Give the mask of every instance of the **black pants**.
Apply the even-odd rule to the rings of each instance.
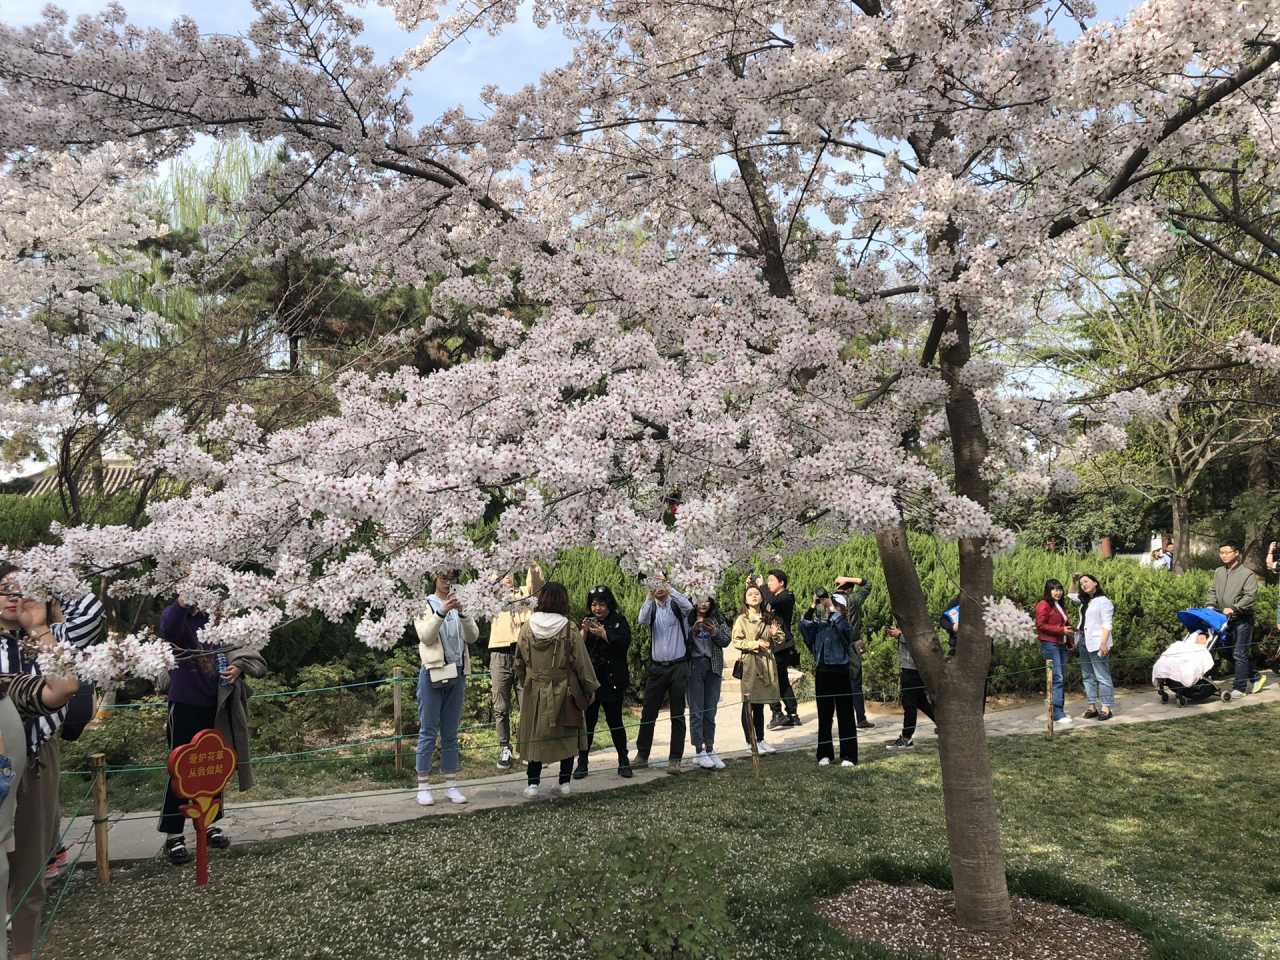
[[[558,783],[565,784],[570,782],[573,769],[574,759],[572,756],[559,761]],[[527,783],[534,785],[539,784],[544,763],[537,761],[530,761],[527,766]]]
[[[818,731],[817,758],[834,759],[832,736],[832,725],[833,715],[838,720],[840,740],[840,759],[857,763],[857,732],[849,669],[845,668],[822,668],[815,671],[815,694],[817,699]]]
[[[913,738],[917,722],[917,711],[923,712],[929,719],[936,722],[932,703],[929,699],[923,679],[917,670],[902,669],[900,676],[901,700],[904,712],[902,737],[909,740]]]
[[[775,651],[774,656],[778,674],[780,703],[776,702],[770,704],[771,712],[775,717],[783,706],[788,715],[796,715],[798,710],[797,699],[789,678],[788,667],[797,659],[794,649],[782,651]]]
[[[749,704],[750,714],[748,714],[748,704],[742,704],[741,719],[745,739],[749,747],[751,740],[750,724],[754,726],[756,744],[764,740],[764,705],[760,703]]]
[[[602,706],[615,749],[621,762],[626,762],[628,749],[626,731],[623,723],[622,700],[611,698],[602,702],[598,694],[596,698],[585,710],[585,719],[589,751],[593,742],[596,725]]]
[[[647,670],[640,726],[636,743],[637,757],[648,758],[652,744],[655,723],[664,700],[669,696],[671,727],[670,759],[679,760],[683,755],[686,733],[685,709],[689,667],[688,660],[661,663],[651,661]]]
[[[215,727],[216,706],[201,707],[182,703],[170,703],[166,726],[168,745],[170,751],[177,747],[191,742],[200,731]],[[176,795],[171,779],[167,785],[158,827],[160,832],[168,834],[182,834],[188,818],[178,808],[188,800]],[[223,814],[222,796],[218,796],[219,809],[214,821],[221,819]]]
[[[861,658],[855,655],[855,659],[850,666],[850,685],[853,707],[858,721],[866,722],[865,696],[863,685],[863,672]]]

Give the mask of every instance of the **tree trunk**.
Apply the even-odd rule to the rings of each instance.
[[[980,931],[1005,932],[1012,922],[998,816],[995,802],[992,770],[982,710],[981,680],[976,687],[949,681],[941,685],[936,694],[935,709],[950,860],[958,918],[963,926]]]
[[[877,533],[877,542],[894,612],[910,644],[912,655],[936,703],[947,834],[958,924],[976,931],[1003,934],[1012,926],[1011,910],[982,711],[984,686],[991,659],[991,644],[986,635],[984,602],[994,594],[993,559],[984,539],[963,537],[958,541],[960,604],[956,651],[950,658],[942,654],[903,527]],[[989,510],[990,487],[984,472],[989,449],[978,401],[962,374],[971,354],[968,317],[963,309],[939,307],[934,327],[946,329],[952,340],[940,353],[942,372],[949,389],[945,409],[950,433],[957,493]],[[949,227],[941,242],[954,247],[954,230]]]
[[[1268,530],[1271,517],[1265,516],[1261,505],[1267,502],[1269,491],[1270,467],[1268,444],[1263,441],[1250,447],[1248,453],[1248,468],[1249,512],[1245,523],[1244,565],[1261,574],[1265,574],[1267,552],[1269,543]]]
[[[1184,573],[1189,568],[1191,547],[1190,537],[1191,509],[1189,495],[1175,493],[1170,495],[1170,502],[1172,517],[1172,533],[1174,556],[1173,573]]]
[[[956,657],[946,658],[940,647],[913,558],[909,553],[905,527],[877,531],[877,544],[895,619],[910,641],[913,657],[935,703],[949,853],[958,922],[969,929],[1000,933],[1010,929],[1011,913],[982,708],[983,685],[990,655],[978,603],[967,605],[963,593],[959,640]],[[993,563],[978,550],[966,550],[962,542],[962,590],[966,589],[965,567],[973,568],[977,580],[990,579]],[[979,637],[977,650],[973,646],[974,638]]]

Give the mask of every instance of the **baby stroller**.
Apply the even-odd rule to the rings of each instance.
[[[1190,703],[1203,703],[1220,696],[1223,701],[1230,701],[1232,693],[1229,687],[1221,692],[1209,676],[1214,667],[1214,651],[1226,637],[1227,617],[1219,611],[1211,608],[1192,608],[1178,612],[1178,619],[1189,632],[1188,637],[1169,646],[1160,656],[1153,667],[1152,680],[1163,703],[1168,703],[1172,693],[1180,707]],[[1203,643],[1197,642],[1195,634],[1202,634],[1208,639]]]

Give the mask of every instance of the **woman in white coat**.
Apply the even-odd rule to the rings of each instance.
[[[1114,605],[1104,592],[1096,577],[1088,574],[1075,573],[1072,578],[1075,589],[1069,597],[1081,607],[1077,630],[1077,642],[1083,683],[1088,705],[1082,718],[1103,721],[1112,718],[1114,705],[1114,690],[1109,663],[1109,656],[1113,643]]]

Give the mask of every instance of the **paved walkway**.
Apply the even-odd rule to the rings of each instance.
[[[526,782],[523,771],[515,768],[500,775],[465,783],[469,804],[450,805],[438,789],[435,807],[418,807],[412,788],[253,803],[234,802],[223,823],[236,844],[529,803],[521,794]],[[1119,691],[1114,719],[1106,725],[1153,722],[1238,708],[1246,703],[1280,703],[1280,683],[1271,683],[1260,695],[1181,708],[1162,704],[1153,690]],[[113,813],[108,836],[112,862],[140,860],[159,855],[160,836],[155,829],[158,812]],[[663,769],[636,770],[633,780],[617,777],[611,745],[592,753],[592,772],[586,779],[572,782],[573,794],[587,794],[649,782],[667,776]],[[733,762],[749,761],[749,749],[725,749],[743,743],[737,682],[726,677],[716,723],[721,756]],[[990,736],[1044,732],[1045,706],[1039,703],[989,711],[985,722]],[[859,732],[859,745],[864,757],[882,752],[884,744],[900,734],[900,711],[869,705],[876,728]],[[767,733],[768,742],[784,751],[812,751],[816,744],[816,711],[812,703],[801,705],[802,726]],[[70,823],[69,854],[74,859],[84,844],[83,861],[93,861],[91,817],[81,817]],[[651,756],[656,760],[668,755],[669,729],[666,712],[660,715]],[[1086,736],[1105,725],[1077,719],[1069,728],[1059,728],[1057,736]],[[555,767],[545,770],[540,802],[555,802]],[[916,741],[934,740],[934,725],[921,715]],[[1084,705],[1077,700],[1068,702],[1068,711],[1078,716]],[[682,776],[709,776],[715,774],[693,767]]]

